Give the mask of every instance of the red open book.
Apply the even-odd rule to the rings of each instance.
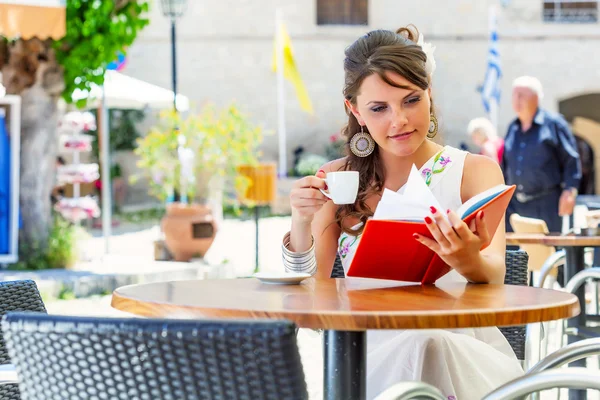
[[[424,236],[432,237],[424,222],[420,221],[372,220],[367,221],[355,254],[348,271],[347,275],[351,277],[357,277],[385,279],[432,284],[452,269],[431,250],[414,239],[413,234],[417,233]],[[493,236],[496,231],[515,190],[515,186],[499,185],[476,196],[464,204],[456,211],[467,224],[473,219],[480,210],[485,210],[485,219],[489,230]]]

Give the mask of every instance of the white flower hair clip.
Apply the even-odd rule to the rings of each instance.
[[[422,50],[426,55],[426,62],[425,69],[428,75],[432,76],[436,68],[436,63],[433,54],[435,50],[436,46],[433,46],[429,43],[424,42],[424,37],[422,33],[419,33],[419,37],[417,43],[422,49]]]

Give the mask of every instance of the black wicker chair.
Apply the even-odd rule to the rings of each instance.
[[[47,312],[35,282],[30,280],[25,280],[21,281],[14,281],[0,282],[0,317],[9,312],[16,311],[26,311],[42,313],[47,313]],[[17,385],[5,385],[0,387],[0,399],[5,400],[20,400],[19,390]],[[0,365],[9,364],[11,361],[7,351],[2,333],[0,331]]]
[[[16,369],[23,398],[41,400],[72,399],[94,399],[230,400],[252,400],[307,399],[308,395],[294,330],[295,325],[287,321],[201,321],[67,317],[25,313],[8,313],[1,322],[11,359]]]
[[[505,284],[527,286],[528,284],[528,255],[526,251],[522,250],[506,250],[506,267]],[[526,352],[526,326],[513,326],[509,327],[502,327],[498,329],[504,334],[519,360],[524,361]]]
[[[527,269],[528,259],[528,254],[522,250],[506,250],[506,269],[505,284],[518,285],[527,285],[528,267]],[[525,358],[526,326],[517,326],[515,327],[505,327],[499,328],[510,344],[519,360],[523,361]],[[335,260],[330,278],[344,278],[345,275],[339,254]]]

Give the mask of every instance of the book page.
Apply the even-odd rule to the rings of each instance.
[[[373,219],[415,221],[422,222],[426,216],[431,214],[430,207],[432,206],[439,210],[444,210],[427,185],[418,169],[413,165],[409,176],[404,188],[403,195],[385,188],[381,199],[375,211]]]

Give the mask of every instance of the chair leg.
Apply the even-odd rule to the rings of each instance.
[[[563,320],[564,321],[560,321],[559,328],[560,326],[560,348],[562,348],[564,347],[565,325],[566,322]]]
[[[543,356],[540,357],[540,361],[544,357],[548,355],[549,347],[550,336],[549,334],[551,330],[551,322],[549,322],[548,325],[548,334],[545,339],[544,346],[544,352]]]
[[[538,352],[538,356],[537,361],[541,360],[544,356],[542,353],[542,342],[547,341],[548,335],[547,330],[543,322],[540,323],[536,325],[540,326],[539,327],[539,333]]]
[[[593,286],[594,300],[593,304],[595,304],[594,314],[599,314],[599,290],[598,286],[600,283],[600,282],[595,282],[595,283]]]

